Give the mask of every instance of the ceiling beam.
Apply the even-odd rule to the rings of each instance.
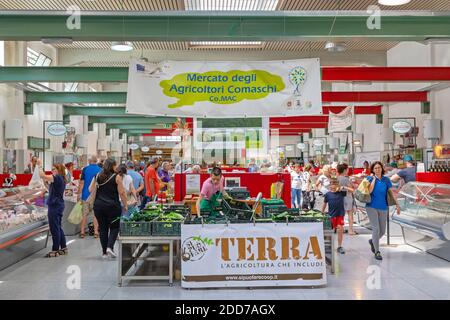
[[[337,102],[372,102],[376,103],[383,102],[424,102],[428,101],[428,95],[426,91],[352,91],[332,92],[326,91],[322,93],[322,102],[326,103]],[[25,103],[35,103],[37,102],[46,103],[126,103],[127,96],[127,92],[25,92],[26,99]]]
[[[349,81],[354,82],[363,81],[396,82],[407,82],[422,81],[426,82],[431,81],[450,81],[450,67],[322,67],[322,81]]]
[[[36,67],[4,67],[0,68],[0,82],[127,82],[128,78],[128,68],[120,67]]]
[[[27,91],[25,94],[25,101],[28,103],[60,103],[62,104],[67,103],[126,103],[126,92],[55,92],[57,91],[49,92],[36,92]]]
[[[328,123],[298,123],[294,124],[284,125],[280,123],[270,123],[269,129],[291,130],[303,129],[322,128],[326,128],[328,127]]]
[[[5,12],[0,13],[0,40],[23,41],[39,41],[44,37],[70,38],[76,41],[120,41],[124,39],[131,41],[256,41],[278,40],[327,40],[333,38],[370,38],[378,40],[408,41],[420,41],[429,38],[450,37],[449,12],[416,12],[409,14],[405,12],[381,12],[382,29],[369,29],[367,25],[368,13],[363,11],[298,12],[190,12],[182,11],[160,12],[112,13],[84,12],[81,16],[81,29],[67,27],[67,22],[70,17],[66,12],[38,12],[33,13]]]
[[[424,102],[428,101],[428,93],[425,91],[342,91],[338,92],[337,91],[333,92],[322,92],[322,102],[328,103],[329,102],[388,102]]]
[[[126,115],[125,111],[125,107],[81,107],[67,106],[63,106],[63,115],[71,115],[94,116],[121,116],[119,119]]]
[[[165,124],[169,124],[169,125],[173,124],[176,120],[175,118],[163,117],[156,117],[150,118],[130,116],[122,117],[111,117],[105,116],[107,117],[97,116],[89,116],[89,123],[95,123],[118,124],[131,124],[150,125]]]
[[[0,82],[128,82],[128,67],[2,67],[0,70]],[[350,81],[354,82],[363,81],[387,81],[391,82],[396,81],[407,82],[420,81],[424,82],[439,81],[450,81],[450,67],[350,67],[322,67],[322,81]]]
[[[107,124],[106,127],[108,129],[113,129],[132,130],[140,130],[148,132],[152,132],[152,129],[163,129],[162,127],[158,127],[158,126],[150,124],[149,125],[145,124],[137,124],[126,123],[122,124]]]

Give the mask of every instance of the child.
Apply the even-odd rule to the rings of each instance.
[[[328,203],[328,213],[331,217],[331,220],[333,229],[337,230],[338,238],[338,245],[337,252],[341,254],[345,254],[345,250],[342,246],[344,229],[344,218],[345,214],[344,203],[344,199],[346,196],[346,192],[342,191],[338,181],[336,178],[330,179],[330,187],[329,191],[324,196],[324,202],[322,208],[323,214]]]

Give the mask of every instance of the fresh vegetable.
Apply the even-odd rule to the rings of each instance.
[[[175,212],[168,212],[170,213],[166,213],[159,216],[158,221],[165,222],[179,222],[184,220],[184,217],[181,215]]]

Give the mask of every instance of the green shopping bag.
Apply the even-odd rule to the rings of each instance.
[[[81,223],[82,217],[82,206],[81,202],[77,202],[70,213],[68,217],[68,221],[73,224],[77,225]]]

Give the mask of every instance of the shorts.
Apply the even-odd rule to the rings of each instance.
[[[89,203],[89,202],[83,200],[82,203],[82,212],[83,216],[89,216],[89,215],[94,213],[93,210],[93,202]]]
[[[335,229],[340,225],[340,226],[344,226],[344,216],[340,216],[336,217],[332,217],[331,220],[332,224],[332,228]]]
[[[350,211],[354,209],[354,204],[353,197],[345,197],[344,200],[344,207],[345,211]]]

